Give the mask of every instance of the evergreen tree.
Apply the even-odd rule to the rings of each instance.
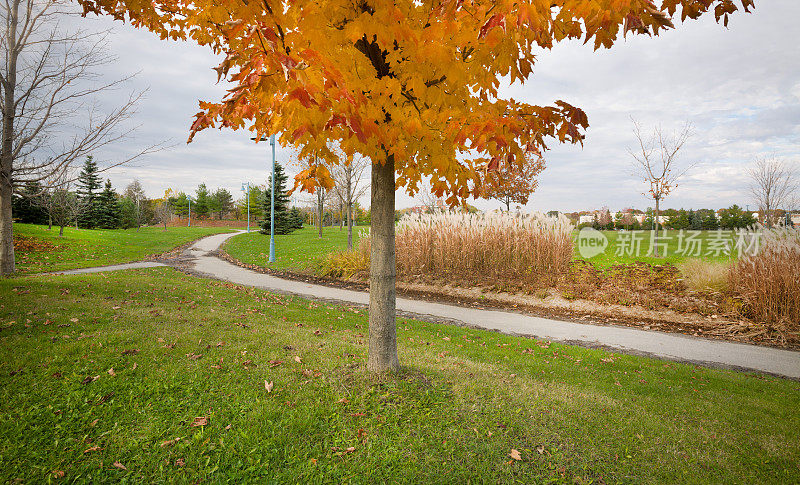
[[[119,226],[120,216],[120,210],[117,195],[113,188],[110,180],[107,180],[103,191],[96,197],[96,227],[107,229],[114,229]]]
[[[37,182],[27,182],[24,187],[20,195],[15,195],[12,199],[12,217],[15,222],[38,224],[47,224],[48,220],[47,214],[40,206],[35,203],[37,197],[41,196],[42,190],[41,185]]]
[[[210,194],[205,184],[206,183],[201,183],[196,190],[196,197],[192,202],[192,212],[198,219],[205,218],[209,213],[211,209],[211,205]]]
[[[300,209],[296,207],[292,207],[290,211],[290,216],[291,224],[293,229],[303,229],[304,219],[305,219],[303,213]]]
[[[705,218],[703,218],[702,225],[702,229],[707,230],[715,230],[719,228],[719,224],[718,220],[714,211],[709,211]]]
[[[92,228],[98,226],[97,201],[97,197],[102,184],[101,178],[98,174],[98,167],[92,156],[87,156],[86,160],[77,180],[77,188],[76,193],[84,209],[78,217],[78,223],[80,227],[87,228]]]
[[[275,163],[275,170],[275,234],[290,234],[295,228],[291,216],[289,208],[289,197],[285,189],[287,178],[280,163]],[[270,223],[271,219],[271,184],[271,177],[264,195],[263,210],[264,221],[260,222],[261,234],[270,234],[271,227]]]
[[[189,213],[189,199],[185,193],[181,192],[177,196],[169,197],[168,202],[174,214],[178,215],[178,216],[183,218],[188,217]],[[194,214],[195,208],[193,203],[191,209]]]
[[[219,220],[223,220],[221,219],[233,209],[233,198],[230,192],[223,188],[219,188],[212,194],[210,207],[211,211],[216,213]]]
[[[702,222],[702,218],[699,212],[692,211],[691,214],[690,230],[702,230],[703,226]]]

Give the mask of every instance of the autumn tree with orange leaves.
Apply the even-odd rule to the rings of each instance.
[[[372,160],[370,299],[368,369],[375,371],[398,369],[395,329],[395,275],[394,224],[395,188],[415,194],[422,177],[430,178],[432,191],[453,206],[480,195],[486,175],[504,167],[522,165],[528,156],[543,154],[548,137],[560,143],[580,143],[588,119],[580,109],[558,100],[551,106],[536,106],[497,96],[502,80],[525,82],[533,71],[535,47],[550,49],[558,40],[584,39],[596,48],[610,47],[625,34],[656,34],[673,26],[672,18],[692,19],[710,11],[727,23],[728,14],[753,6],[751,0],[661,0],[660,7],[647,0],[118,0],[79,0],[86,12],[108,14],[159,34],[163,39],[190,39],[225,57],[216,71],[236,86],[219,102],[203,102],[191,129],[191,136],[208,127],[250,129],[257,137],[280,132],[280,144],[297,148],[307,166],[297,175],[295,187],[309,191],[332,185],[331,174],[318,160],[338,163],[328,147],[332,141],[349,155],[359,154]]]
[[[527,163],[519,164],[504,164],[496,170],[487,174],[484,183],[483,198],[498,200],[506,206],[506,211],[510,211],[511,202],[523,205],[527,204],[530,196],[538,186],[537,176],[545,167],[544,158],[536,157],[530,159]]]

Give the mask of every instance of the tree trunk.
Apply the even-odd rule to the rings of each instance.
[[[13,240],[12,201],[12,197],[13,189],[10,180],[9,174],[4,167],[0,176],[0,275],[4,276],[13,274],[15,271],[15,260]]]
[[[66,227],[62,224],[58,227],[60,227],[59,234],[60,237],[63,237],[64,231],[64,227]]]
[[[15,258],[13,242],[12,200],[13,188],[12,182],[13,168],[13,141],[16,106],[15,90],[17,78],[16,66],[19,53],[17,47],[18,3],[6,4],[9,25],[6,33],[8,52],[5,53],[7,69],[2,87],[3,91],[2,139],[0,143],[0,276],[9,275],[15,272]]]
[[[52,230],[52,216],[50,215],[48,215],[48,230]]]
[[[352,225],[353,227],[352,216],[353,197],[352,190],[352,177],[348,171],[347,186],[346,185],[347,194],[347,216],[348,238],[348,249],[351,250],[353,249]],[[349,168],[352,170],[352,167]]]
[[[395,371],[399,368],[397,351],[395,319],[396,315],[396,297],[395,226],[394,222],[395,202],[395,177],[393,156],[389,156],[383,165],[375,163],[372,168],[371,203],[372,218],[371,223],[370,305],[369,310],[369,341],[367,369],[373,372]]]
[[[655,214],[654,225],[655,229],[654,238],[654,256],[659,257],[658,239],[659,231],[659,198],[655,198]]]
[[[319,239],[323,237],[323,201],[321,192],[318,192],[317,197],[317,222],[319,235]],[[319,191],[324,190],[321,188],[316,189]]]

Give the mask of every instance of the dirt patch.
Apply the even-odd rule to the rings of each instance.
[[[479,309],[501,309],[547,318],[597,325],[616,325],[780,348],[800,349],[800,337],[790,334],[788,338],[780,329],[739,318],[735,314],[722,312],[713,295],[706,295],[691,291],[682,286],[679,273],[674,267],[646,268],[653,265],[629,265],[629,268],[612,268],[609,275],[602,275],[589,270],[579,272],[577,277],[566,281],[555,288],[541,289],[528,293],[521,291],[503,291],[495,287],[461,287],[442,282],[397,282],[397,294],[406,298],[438,302]],[[221,249],[218,256],[223,259],[246,269],[287,279],[359,291],[367,291],[369,286],[366,280],[339,280],[284,270],[275,270],[240,262]]]

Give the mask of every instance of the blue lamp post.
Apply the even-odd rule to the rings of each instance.
[[[247,200],[247,232],[250,233],[250,196],[249,198],[250,192],[250,181],[242,183],[242,191],[246,194],[245,196]]]
[[[271,179],[271,212],[270,219],[271,217],[270,250],[269,262],[275,262],[275,244],[274,237],[275,227],[274,229],[275,219],[274,217],[275,213],[275,171],[276,149],[276,137],[273,133],[270,138],[270,143],[272,147],[272,156]]]
[[[276,149],[276,137],[273,133],[269,138],[272,149],[271,185],[271,203],[270,226],[270,249],[269,262],[274,262],[275,260],[274,222],[275,222],[274,218],[275,188],[275,171]],[[256,138],[254,137],[250,140],[259,141],[266,141],[266,138]]]

